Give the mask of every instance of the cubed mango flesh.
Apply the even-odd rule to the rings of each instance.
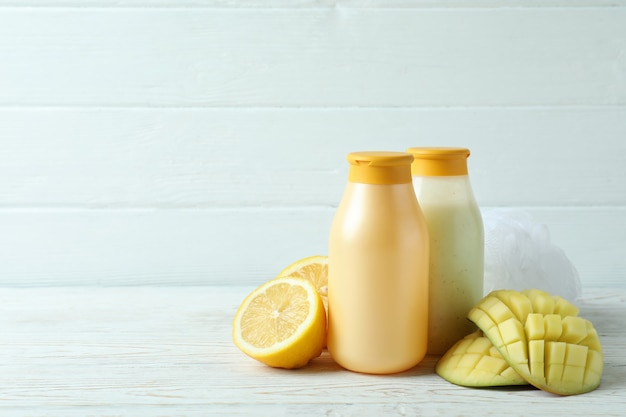
[[[520,292],[509,290],[492,291],[470,310],[468,317],[479,327],[480,331],[470,334],[453,346],[437,363],[436,371],[444,378],[459,385],[474,386],[519,385],[525,382],[547,391],[561,395],[570,395],[588,392],[599,386],[603,369],[602,347],[597,332],[591,322],[578,316],[578,308],[559,296],[553,296],[544,291],[533,289]]]
[[[436,366],[436,372],[445,379],[458,385],[476,387],[519,385],[524,385],[528,383],[516,373],[493,346],[489,339],[485,337],[482,331],[477,331],[466,336],[449,349],[445,355],[439,360]]]

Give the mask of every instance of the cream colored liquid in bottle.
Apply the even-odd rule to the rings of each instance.
[[[475,330],[475,326],[467,319],[468,312],[483,296],[484,238],[482,218],[471,188],[467,167],[467,159],[470,153],[467,148],[411,148],[407,151],[415,157],[412,167],[415,192],[427,223],[430,237],[429,328],[428,354],[440,355],[445,353],[455,342]]]
[[[410,167],[413,158],[410,154],[393,152],[358,152],[347,155],[350,166],[348,182],[331,227],[329,243],[329,280],[328,299],[329,305],[328,350],[337,363],[352,371],[377,374],[395,373],[409,369],[418,364],[425,356],[427,340],[428,285],[428,233],[424,218],[416,199],[412,183]]]

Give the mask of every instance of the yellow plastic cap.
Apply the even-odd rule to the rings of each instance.
[[[393,152],[371,151],[369,152],[355,152],[348,154],[347,159],[350,164],[348,180],[354,183],[377,184],[403,184],[412,182],[411,165],[413,158],[412,154],[401,152]]]
[[[449,176],[468,175],[467,162],[470,152],[468,148],[454,147],[414,147],[406,150],[415,157],[411,167],[412,175],[417,176]]]

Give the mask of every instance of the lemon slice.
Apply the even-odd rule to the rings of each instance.
[[[253,291],[245,298],[234,316],[232,334],[235,345],[247,355],[269,366],[289,369],[302,367],[321,354],[326,332],[326,317],[322,300],[311,282],[300,278],[283,277],[270,280]]]
[[[315,287],[322,300],[326,313],[328,310],[328,257],[326,256],[317,255],[304,258],[297,261],[288,266],[279,273],[277,277],[296,277],[303,278],[311,282]]]

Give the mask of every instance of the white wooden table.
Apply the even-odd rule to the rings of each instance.
[[[68,288],[0,288],[0,416],[203,416],[207,415],[276,416],[487,415],[522,415],[623,416],[626,412],[626,289],[586,289],[580,306],[582,315],[593,321],[599,332],[605,353],[605,367],[602,385],[595,392],[571,397],[559,397],[532,388],[472,389],[455,386],[438,377],[433,370],[436,358],[428,357],[417,367],[402,374],[387,376],[363,375],[340,369],[326,352],[304,369],[292,371],[269,368],[245,356],[232,344],[230,334],[232,317],[241,300],[252,287],[131,287],[105,288],[72,287]]]

